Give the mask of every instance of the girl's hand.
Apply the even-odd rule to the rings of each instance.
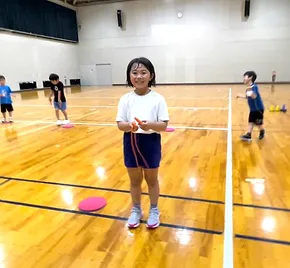
[[[142,130],[147,131],[148,131],[152,128],[150,123],[146,121],[142,121],[142,124],[139,124],[139,126]]]
[[[139,128],[135,122],[131,122],[133,123],[130,123],[131,132],[137,132]]]

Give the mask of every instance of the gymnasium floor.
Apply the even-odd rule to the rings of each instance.
[[[163,159],[160,171],[161,196],[160,203],[162,225],[157,230],[148,231],[143,223],[138,230],[129,230],[124,226],[131,207],[128,180],[122,157],[122,133],[115,127],[115,117],[119,97],[130,89],[123,87],[95,88],[75,88],[67,89],[68,107],[71,121],[75,122],[75,128],[65,129],[56,126],[53,108],[48,105],[47,97],[50,91],[35,91],[16,94],[14,125],[0,125],[0,136],[1,140],[0,155],[1,166],[0,177],[0,268],[45,268],[146,267],[155,268],[175,267],[222,268],[224,254],[227,258],[231,251],[224,243],[224,234],[231,235],[230,230],[224,227],[224,219],[231,220],[225,213],[225,192],[232,193],[225,183],[226,175],[233,183],[233,203],[234,264],[236,268],[290,268],[290,215],[290,121],[289,114],[265,112],[266,139],[258,142],[256,136],[251,144],[239,142],[239,136],[246,130],[248,110],[245,100],[235,100],[235,94],[244,92],[244,87],[239,85],[220,85],[215,86],[185,86],[157,87],[158,91],[167,99],[171,119],[170,126],[176,127],[176,132],[163,134]],[[277,85],[272,90],[270,85],[261,85],[260,89],[266,106],[281,104],[290,105],[289,91],[290,85]],[[109,204],[97,213],[80,213],[76,207],[82,199],[96,195],[105,197]],[[146,220],[149,200],[144,182],[143,206]],[[228,134],[228,129],[232,129],[232,142]],[[233,123],[228,125],[230,114]],[[227,170],[227,163],[234,168]],[[229,155],[226,150],[234,152]],[[233,96],[230,102],[229,93]]]

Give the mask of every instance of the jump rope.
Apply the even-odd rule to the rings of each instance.
[[[149,166],[145,158],[142,154],[139,148],[137,141],[137,134],[131,131],[131,145],[135,160],[138,167],[140,167],[138,159],[138,157],[137,153],[138,153],[143,161],[145,168],[149,169]],[[137,121],[138,125],[140,125],[144,123],[139,119],[135,117],[134,119]],[[133,130],[137,128],[137,126],[135,122],[132,123],[133,127]]]

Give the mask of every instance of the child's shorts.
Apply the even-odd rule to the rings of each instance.
[[[128,168],[134,168],[141,167],[147,169],[154,169],[159,167],[161,159],[161,135],[157,133],[147,134],[138,134],[129,132],[125,132],[123,139],[123,145],[125,166]]]
[[[57,102],[54,102],[54,108],[57,110],[65,111],[67,109],[67,105],[66,102],[62,102],[61,104]]]
[[[264,117],[263,114],[264,114],[264,110],[261,110],[257,111],[250,111],[249,117],[249,121],[247,122],[252,123],[254,123],[256,125],[263,125],[263,121]]]
[[[14,110],[12,104],[1,104],[1,113],[5,113],[6,111],[11,112]]]

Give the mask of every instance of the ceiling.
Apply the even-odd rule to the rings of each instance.
[[[135,0],[59,0],[66,3],[77,7],[78,6],[93,5],[105,3],[113,3],[120,2],[137,1]]]

